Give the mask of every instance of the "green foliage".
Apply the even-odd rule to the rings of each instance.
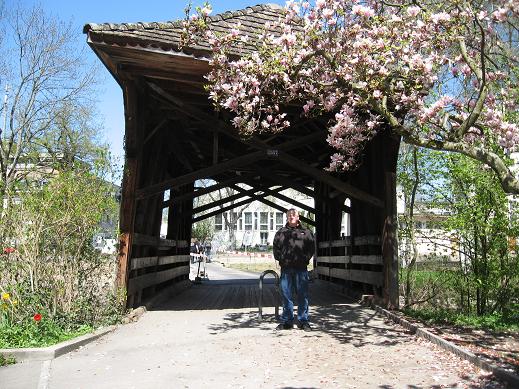
[[[451,310],[441,309],[429,309],[405,309],[404,313],[419,320],[431,325],[438,324],[447,324],[476,329],[486,329],[494,331],[519,331],[519,318],[517,314],[513,317],[495,313],[481,316],[475,315],[469,315]]]
[[[93,328],[87,325],[75,326],[71,327],[64,323],[46,318],[42,318],[41,322],[35,322],[33,318],[28,318],[14,325],[0,324],[0,348],[38,347],[43,347],[55,344],[93,331]]]
[[[519,297],[516,290],[519,283],[519,250],[516,239],[519,235],[519,221],[516,214],[510,212],[509,202],[494,174],[468,158],[456,155],[449,155],[446,161],[450,176],[448,182],[449,188],[448,197],[450,213],[444,224],[445,229],[456,231],[461,257],[460,265],[463,272],[459,285],[462,298],[462,308],[469,314],[474,307],[478,315],[485,315],[497,312],[507,315],[511,308],[510,304]]]
[[[112,194],[113,187],[90,173],[77,169],[58,173],[45,185],[19,194],[19,198],[3,217],[0,227],[0,274],[0,290],[2,297],[0,308],[0,324],[3,334],[1,340],[6,345],[40,345],[61,340],[79,331],[84,332],[84,326],[92,327],[117,321],[123,311],[124,298],[114,288],[116,257],[102,254],[93,248],[93,238],[99,229],[100,223],[108,217],[114,219],[117,205]],[[33,323],[33,316],[38,313],[44,318],[38,323]]]
[[[405,153],[399,162],[399,178],[407,207],[414,182],[418,179],[417,196],[420,200],[413,211],[427,218],[437,216],[436,224],[452,256],[448,265],[429,261],[431,271],[421,271],[408,259],[413,251],[404,246],[400,251],[402,260],[401,285],[411,279],[410,286],[406,291],[406,306],[435,312],[438,317],[454,312],[460,317],[467,317],[466,322],[477,321],[474,317],[481,317],[481,325],[491,326],[494,320],[496,327],[514,317],[517,322],[517,309],[519,298],[519,248],[517,244],[519,233],[519,215],[512,209],[510,200],[503,191],[497,178],[491,170],[468,158],[457,154],[441,154],[437,152],[420,150],[417,164],[413,167]],[[400,240],[405,244],[417,233],[415,225],[409,217],[410,213],[408,209],[401,219]],[[441,210],[441,214],[430,213],[432,209]],[[423,238],[433,240],[432,232]],[[418,175],[412,170],[418,168]]]
[[[6,357],[4,355],[0,354],[0,366],[4,366],[12,364],[15,364],[16,362],[15,358],[10,356]]]
[[[209,218],[204,220],[203,220],[193,224],[192,229],[192,238],[196,239],[200,242],[204,242],[212,240],[214,233],[214,218]]]

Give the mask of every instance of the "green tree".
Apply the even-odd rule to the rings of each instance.
[[[399,190],[404,206],[403,212],[399,216],[399,250],[400,264],[404,270],[400,272],[402,279],[401,284],[403,288],[401,292],[404,298],[404,307],[426,303],[436,298],[445,291],[445,285],[449,282],[450,276],[449,272],[440,271],[443,265],[440,257],[433,254],[425,265],[432,271],[426,272],[417,272],[418,261],[426,258],[419,258],[419,244],[438,249],[440,244],[445,245],[449,240],[449,231],[445,230],[441,233],[432,233],[430,228],[424,231],[417,228],[416,215],[426,219],[429,223],[438,218],[432,209],[445,209],[445,202],[437,187],[446,178],[446,168],[442,154],[436,151],[403,144],[400,151],[397,169],[397,177]]]
[[[516,212],[511,212],[509,199],[501,188],[499,182],[489,169],[482,169],[473,161],[460,155],[449,155],[446,160],[449,176],[441,190],[449,195],[450,213],[444,227],[455,231],[458,237],[461,257],[460,266],[461,277],[459,281],[460,305],[465,312],[470,313],[474,310],[477,315],[497,313],[508,315],[512,312],[513,301],[518,299],[517,286],[519,282],[519,252],[516,239],[519,235],[519,220]]]
[[[209,218],[204,220],[203,220],[193,224],[192,229],[192,238],[196,239],[202,243],[211,240],[214,235],[214,227],[213,218]]]

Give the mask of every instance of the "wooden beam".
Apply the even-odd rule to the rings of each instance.
[[[219,136],[217,131],[214,131],[213,134],[213,165],[217,165],[218,161],[219,151]]]
[[[310,142],[320,139],[324,140],[328,130],[320,130],[284,143],[279,145],[272,146],[262,141],[255,137],[245,139],[237,133],[236,129],[229,123],[216,118],[202,109],[190,106],[180,99],[164,90],[159,86],[152,82],[148,82],[149,87],[163,98],[180,108],[185,114],[199,121],[201,120],[207,123],[212,123],[216,122],[218,125],[218,130],[227,135],[243,143],[260,150],[267,150],[273,148],[286,151],[302,146],[306,145]]]
[[[184,152],[184,148],[180,147],[181,146],[177,143],[181,138],[178,136],[173,136],[173,135],[169,137],[169,145],[173,151],[177,160],[189,171],[191,172],[194,170],[193,166],[190,161],[186,156]],[[170,139],[173,138],[175,139]]]
[[[138,122],[138,93],[136,85],[130,81],[126,81],[123,88],[125,115],[125,164],[122,183],[121,194],[120,217],[120,231],[117,276],[117,286],[126,291],[128,285],[129,267],[130,260],[132,253],[132,242],[133,238],[136,209],[136,201],[135,191],[138,184],[140,165],[140,157],[142,148],[139,149],[140,134]],[[131,300],[127,300],[128,306]]]
[[[314,191],[300,184],[296,183],[289,179],[285,177],[273,173],[262,167],[255,166],[256,169],[265,180],[273,181],[277,183],[291,188],[310,197],[314,197],[315,195]]]
[[[398,263],[397,223],[396,185],[396,174],[392,172],[385,172],[385,217],[382,235],[383,279],[384,280],[383,293],[385,304],[389,309],[398,309],[399,305]]]
[[[384,205],[383,201],[378,198],[336,178],[321,170],[310,166],[302,161],[283,152],[279,151],[277,159],[285,164],[314,178],[317,180],[327,184],[358,200],[368,203],[381,209]]]
[[[271,207],[279,210],[285,213],[289,210],[269,200],[262,198],[268,194],[265,193],[261,195],[256,195],[252,196],[252,198],[267,205]],[[300,220],[301,220],[308,224],[315,225],[315,222],[312,220],[302,216],[300,216]],[[245,191],[242,188],[236,187],[236,191],[237,190]],[[279,188],[275,190],[280,190],[283,188]]]
[[[231,185],[231,189],[232,188],[239,192],[239,193],[232,195],[214,202],[203,205],[193,210],[193,214],[195,214],[206,211],[217,206],[236,200],[245,196],[253,196],[257,192],[261,191],[265,192],[265,190],[260,188],[245,189],[241,188],[236,185]],[[276,190],[282,190],[280,188]]]
[[[260,197],[254,199],[265,204],[266,205],[279,210],[285,213],[289,210],[275,203]],[[315,226],[315,221],[314,221],[303,216],[300,216],[299,219],[304,222],[313,226]]]
[[[169,179],[159,183],[151,185],[145,188],[137,189],[136,198],[141,199],[156,194],[171,188],[171,187],[185,184],[193,182],[198,179],[212,176],[238,166],[249,164],[265,157],[266,156],[264,151],[257,151],[252,153],[240,156],[233,159],[222,162],[216,165],[201,169],[185,175]]]
[[[205,188],[201,188],[189,193],[178,196],[175,196],[171,191],[170,194],[171,198],[163,203],[163,208],[169,207],[170,205],[177,204],[190,199],[204,195],[223,188],[235,183],[245,182],[246,178],[254,176],[256,174],[248,174],[234,177],[230,179],[223,181],[211,186]]]
[[[192,219],[192,223],[196,223],[197,222],[222,213],[240,206],[243,205],[253,202],[256,199],[252,198],[251,198],[244,200],[219,209],[220,210],[213,211],[209,213],[202,215]]]
[[[286,189],[287,188],[282,187],[281,188],[273,190],[269,188],[259,188],[256,190],[260,190],[264,192],[268,195],[270,195],[288,203],[312,213],[315,213],[315,209],[294,199],[284,195],[280,193],[277,192],[279,192]],[[232,185],[231,187],[236,190],[238,190],[236,185]]]
[[[167,118],[166,118],[162,120],[155,126],[153,130],[150,131],[144,140],[144,142],[142,143],[146,144],[157,132],[157,131],[161,129],[163,125],[167,123],[169,119]]]

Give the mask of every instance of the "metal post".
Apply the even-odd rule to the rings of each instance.
[[[280,284],[279,275],[273,270],[266,270],[260,275],[259,282],[259,306],[258,319],[260,320],[264,319],[262,318],[263,292],[263,280],[266,274],[270,274],[274,276],[276,280],[275,286],[277,293],[277,300],[275,306],[275,318],[278,319],[279,317],[279,295],[280,297],[279,282]]]

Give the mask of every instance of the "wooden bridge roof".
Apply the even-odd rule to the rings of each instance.
[[[93,42],[124,46],[138,46],[144,49],[180,53],[179,47],[182,29],[182,20],[162,22],[152,22],[122,23],[118,24],[110,23],[97,24],[93,23],[86,24],[83,29],[84,33],[88,33]],[[249,35],[250,41],[243,47],[235,47],[231,54],[240,55],[253,51],[259,35],[263,31],[266,23],[272,23],[285,13],[284,8],[276,4],[262,4],[239,10],[226,12],[208,18],[208,22],[214,31],[222,33],[228,32],[230,28],[239,23],[241,33]],[[182,54],[191,55],[198,58],[203,57],[208,58],[211,54],[210,45],[204,41],[200,41],[188,47],[183,47]],[[275,29],[270,31],[276,33]]]
[[[343,174],[340,180],[324,170],[333,151],[326,142],[326,125],[328,117],[313,119],[301,118],[301,107],[293,106],[286,109],[292,124],[291,128],[279,134],[264,134],[245,139],[239,136],[230,123],[231,115],[226,111],[215,112],[204,86],[206,82],[204,77],[210,70],[209,64],[210,48],[204,41],[179,50],[181,21],[113,24],[86,24],[84,28],[89,44],[122,87],[130,80],[149,98],[147,102],[154,112],[146,118],[146,132],[139,141],[133,142],[127,138],[125,146],[127,156],[135,155],[140,147],[151,145],[157,138],[161,139],[155,148],[166,143],[169,156],[167,170],[169,178],[137,190],[137,198],[143,198],[201,178],[212,178],[218,182],[243,182],[255,187],[266,186],[266,190],[280,184],[313,195],[307,187],[313,187],[316,181],[323,182],[349,196],[378,207],[382,204],[381,199],[356,188],[348,183],[348,174]],[[210,17],[212,28],[223,32],[239,22],[251,38],[260,34],[266,22],[275,21],[285,11],[278,5],[264,4]],[[234,54],[242,55],[253,48],[235,48]]]

